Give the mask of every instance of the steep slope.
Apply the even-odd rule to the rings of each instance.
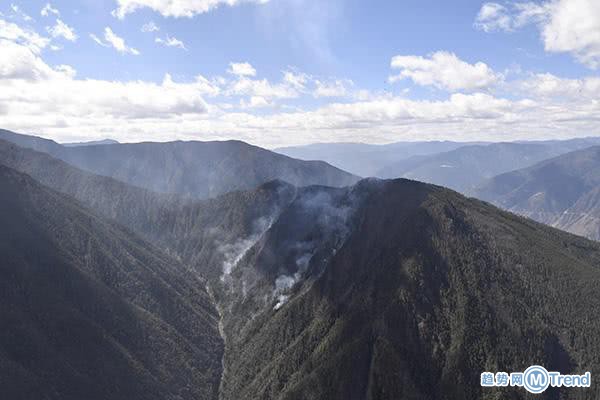
[[[58,159],[52,157],[48,154],[21,147],[9,142],[0,140],[0,165],[4,165],[30,176],[42,184],[55,190],[73,197],[100,214],[138,231],[145,231],[156,225],[166,211],[179,210],[187,201],[174,195],[161,194],[127,184],[112,178],[97,175],[84,171]]]
[[[485,180],[506,172],[530,166],[543,160],[576,150],[600,144],[599,140],[593,138],[560,141],[511,143],[497,143],[485,145],[464,146],[455,150],[429,156],[413,157],[389,166],[378,172],[377,176],[384,178],[395,178],[402,177],[440,185],[453,189],[466,194],[470,194]]]
[[[202,282],[177,262],[118,226],[98,218],[69,198],[42,186],[29,177],[6,167],[0,166],[0,311],[0,389],[3,397],[14,399],[215,399],[221,371],[222,342],[217,329],[218,316]]]
[[[250,192],[236,192],[217,199],[194,203],[158,229],[165,236],[157,242],[171,244],[171,249],[208,277],[223,317],[223,331],[227,340],[221,394],[222,399],[311,399],[334,398],[357,399],[438,399],[525,398],[523,389],[485,390],[479,387],[479,373],[484,370],[522,370],[534,362],[563,372],[596,371],[599,367],[597,343],[586,339],[600,334],[597,320],[600,246],[498,210],[486,204],[467,199],[447,190],[401,179],[393,182],[365,181],[348,190],[317,187],[298,189],[276,182]],[[598,390],[578,391],[582,398],[597,398]],[[540,398],[556,398],[556,391]]]
[[[473,193],[477,197],[494,203],[501,207],[555,227],[594,239],[600,239],[600,146],[569,153],[540,163],[528,168],[500,175],[489,180]]]
[[[157,192],[178,194],[198,198],[212,197],[234,190],[250,189],[268,181],[279,179],[298,186],[317,184],[332,186],[346,186],[355,183],[358,178],[321,161],[300,161],[239,141],[211,142],[185,142],[118,144],[71,147],[61,146],[53,142],[20,135],[5,131],[0,131],[0,138],[22,146],[45,152],[70,164],[93,173],[114,178],[124,182]]]
[[[225,378],[222,384],[222,399],[275,399],[459,399],[526,398],[523,389],[481,389],[478,375],[485,370],[521,371],[533,363],[564,372],[597,371],[600,367],[598,343],[587,339],[599,335],[600,253],[599,245],[520,218],[449,191],[419,183],[400,180],[391,182],[364,181],[351,189],[312,188],[300,190],[267,231],[229,267],[228,272],[220,281],[226,341]],[[597,398],[599,391],[597,386],[587,390],[564,389],[560,398]],[[539,398],[559,398],[558,389]]]
[[[481,389],[478,376],[483,370],[522,371],[534,362],[564,373],[590,371],[593,377],[600,369],[600,350],[593,338],[599,336],[600,298],[600,245],[516,216],[442,188],[405,180],[387,181],[365,180],[352,187],[339,189],[322,187],[295,188],[282,182],[271,182],[251,191],[229,193],[219,198],[166,206],[154,223],[130,225],[206,277],[222,317],[221,325],[225,340],[224,374],[220,386],[220,399],[467,399],[528,398],[522,388]],[[564,398],[597,399],[600,393],[596,384],[591,389],[551,391],[537,398],[548,399]]]
[[[114,179],[89,173],[46,154],[17,146],[11,143],[0,140],[0,164],[29,175],[44,185],[75,198],[101,215],[108,217],[158,243],[170,252],[185,257],[186,261],[194,263],[198,257],[216,252],[219,243],[240,247],[245,240],[244,235],[264,230],[268,222],[279,209],[290,201],[296,189],[289,184],[279,181],[269,182],[252,191],[227,193],[214,199],[196,200],[158,193],[132,186]],[[205,241],[215,244],[211,248]],[[208,245],[208,250],[199,250]],[[210,230],[210,236],[204,232]]]
[[[322,160],[344,170],[359,176],[368,177],[376,176],[379,171],[389,165],[414,156],[431,154],[449,151],[463,146],[477,144],[477,143],[442,141],[432,141],[428,142],[400,142],[382,145],[375,145],[360,143],[320,143],[302,146],[286,147],[275,149],[276,152],[295,158],[305,160]]]

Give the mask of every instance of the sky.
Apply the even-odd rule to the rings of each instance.
[[[481,1],[477,0],[94,0],[0,1],[0,128],[47,137],[62,142],[111,138],[123,142],[187,140],[242,140],[268,148],[322,142],[354,142],[377,143],[424,140],[489,140],[498,141],[600,136],[600,0]]]

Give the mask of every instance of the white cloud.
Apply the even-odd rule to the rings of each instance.
[[[522,81],[513,83],[519,87],[507,99],[475,89],[470,93],[440,94],[439,100],[417,100],[385,93],[371,93],[356,89],[347,81],[341,80],[348,91],[342,100],[308,110],[302,108],[303,101],[284,103],[282,99],[311,98],[320,86],[336,88],[335,79],[324,77],[316,78],[294,70],[283,71],[280,81],[258,79],[253,75],[227,74],[227,78],[198,76],[191,80],[174,79],[167,73],[161,82],[137,81],[111,81],[78,77],[74,68],[66,65],[49,65],[42,57],[42,48],[52,46],[47,38],[0,19],[0,73],[0,117],[3,127],[23,132],[35,132],[59,140],[82,140],[108,136],[124,141],[194,139],[239,139],[265,146],[291,145],[322,141],[324,137],[334,141],[388,142],[402,140],[505,140],[579,136],[600,134],[600,78],[567,79],[547,74],[530,75]],[[433,57],[412,59],[415,63],[399,70],[429,71]],[[447,76],[440,72],[439,77],[427,84],[450,87]],[[90,36],[104,46],[114,46],[107,39]],[[471,87],[457,78],[460,87]],[[497,92],[513,81],[499,86]]]
[[[263,97],[259,96],[251,96],[248,102],[244,99],[240,99],[240,106],[243,108],[262,108],[272,106],[272,105],[273,104]]]
[[[184,50],[188,50],[183,42],[174,37],[170,37],[168,34],[165,39],[158,37],[155,40],[155,42],[163,45],[169,47],[176,47]]]
[[[353,86],[353,82],[348,80],[335,80],[331,82],[323,82],[317,79],[315,82],[316,87],[312,95],[317,98],[328,97],[343,97],[347,95],[348,91],[347,86]]]
[[[75,77],[77,73],[75,69],[69,65],[59,65],[54,68],[58,73],[62,74],[67,77],[71,78]]]
[[[57,18],[56,23],[53,27],[47,27],[47,31],[53,38],[57,38],[61,37],[69,41],[76,41],[78,37],[72,27],[70,27],[61,20]]]
[[[304,90],[306,85],[310,78],[307,74],[299,72],[291,71],[284,71],[284,82],[288,84],[297,90]]]
[[[117,0],[118,7],[113,11],[113,15],[119,18],[123,18],[128,14],[132,13],[140,9],[149,8],[165,17],[192,17],[196,15],[208,12],[222,5],[235,6],[244,3],[264,4],[270,0]]]
[[[139,55],[140,53],[137,49],[127,46],[124,39],[115,34],[110,27],[106,27],[104,31],[104,41],[94,34],[90,34],[90,38],[98,44],[104,47],[112,47],[120,53],[125,54]]]
[[[600,0],[551,0],[543,2],[521,2],[512,4],[509,9],[496,3],[485,3],[476,19],[475,26],[487,32],[497,30],[511,31],[526,25],[533,23],[538,26],[544,47],[547,52],[564,53],[570,53],[580,62],[590,68],[595,69],[600,67]]]
[[[478,62],[474,64],[470,64],[458,58],[455,54],[443,51],[439,51],[432,54],[427,58],[419,56],[396,56],[392,58],[391,67],[400,70],[400,74],[390,77],[390,82],[396,82],[407,78],[419,85],[428,86],[434,86],[440,89],[453,90],[474,90],[487,88],[496,84],[502,79],[501,75],[497,74],[483,62]]]
[[[543,23],[542,36],[546,50],[550,52],[564,52],[571,53],[582,63],[591,68],[597,69],[600,65],[600,2],[596,0],[562,0],[550,4],[549,19]]]
[[[489,32],[496,30],[500,30],[509,31],[513,30],[513,19],[504,5],[496,3],[488,3],[483,4],[476,18],[475,26],[479,29]]]
[[[0,99],[7,121],[20,121],[21,125],[40,124],[48,126],[56,125],[59,119],[66,124],[80,125],[89,127],[101,122],[105,118],[113,123],[158,118],[178,118],[183,115],[190,114],[203,115],[209,110],[202,96],[214,90],[206,80],[201,77],[190,83],[177,83],[167,74],[161,84],[140,81],[122,82],[106,81],[90,79],[75,79],[76,72],[71,66],[63,65],[53,68],[47,65],[41,58],[26,47],[7,40],[0,40],[0,51],[10,56],[0,58]]]
[[[294,98],[298,97],[299,95],[298,91],[286,83],[274,84],[265,79],[258,80],[250,79],[241,75],[239,79],[230,83],[225,93],[231,96],[256,96],[271,99],[275,98],[279,99]]]
[[[56,71],[43,62],[36,50],[24,45],[19,44],[13,41],[4,39],[0,39],[0,53],[3,55],[0,58],[0,80],[9,79],[38,80],[51,78],[56,75]]]
[[[53,15],[59,16],[60,14],[59,10],[53,7],[52,6],[50,3],[46,3],[46,5],[41,9],[40,14],[45,17],[49,16],[51,14],[55,14]]]
[[[600,100],[600,77],[586,77],[579,79],[571,79],[561,78],[549,73],[531,75],[528,79],[518,82],[518,87],[523,93],[543,98],[551,97],[559,100],[568,101],[575,101],[585,99]]]
[[[488,32],[499,31],[511,32],[526,25],[534,22],[538,23],[543,21],[547,16],[550,10],[551,2],[541,3],[527,2],[511,3],[507,6],[492,2],[484,3],[477,16],[474,25],[478,29]]]
[[[256,76],[256,69],[250,64],[246,62],[240,63],[233,63],[233,62],[229,64],[229,68],[227,72],[233,75],[242,76]]]
[[[33,51],[38,52],[49,44],[50,39],[39,35],[39,34],[31,30],[23,28],[14,23],[0,19],[0,38],[7,39],[23,45]]]
[[[265,146],[273,146],[321,141],[325,131],[331,140],[381,142],[400,140],[452,139],[457,140],[505,140],[541,137],[588,135],[600,132],[597,116],[600,111],[599,83],[592,79],[573,82],[555,77],[531,77],[530,85],[523,88],[539,100],[509,100],[483,93],[453,94],[442,100],[414,100],[393,96],[364,96],[368,100],[329,104],[311,111],[299,110],[284,112],[275,107],[267,114],[251,114],[254,108],[274,107],[272,99],[300,95],[291,82],[297,82],[285,74],[279,84],[241,77],[230,82],[219,78],[209,79],[199,76],[191,82],[176,82],[167,74],[161,84],[139,81],[119,82],[75,78],[75,71],[67,66],[51,67],[25,46],[4,39],[0,52],[11,55],[0,60],[0,102],[3,106],[3,125],[9,129],[40,132],[59,140],[71,139],[72,132],[78,133],[76,139],[94,138],[109,134],[123,141],[191,139],[207,140],[236,138]],[[205,97],[222,99],[238,95],[248,96],[239,100],[238,107],[206,105]],[[568,86],[568,95],[574,95],[570,102],[552,101],[551,97]],[[540,83],[534,87],[533,78],[540,78]],[[313,87],[308,77],[303,85]],[[582,89],[586,96],[576,96]]]
[[[90,38],[99,45],[105,47],[109,47],[111,46],[106,43],[105,43],[96,35],[92,33],[89,34]]]
[[[24,20],[24,21],[29,22],[33,21],[33,18],[27,14],[22,11],[19,6],[15,4],[11,4],[10,7],[13,13]]]
[[[156,32],[160,30],[160,26],[159,28],[153,21],[150,21],[142,26],[141,31],[145,33],[147,33]]]

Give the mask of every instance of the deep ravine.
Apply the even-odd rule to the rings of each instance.
[[[216,299],[213,291],[210,284],[206,283],[205,286],[207,292],[214,306],[217,311],[219,318],[218,327],[218,331],[223,343],[223,353],[221,357],[221,375],[219,383],[218,392],[217,396],[219,400],[221,400],[222,389],[226,374],[226,369],[225,356],[227,349],[227,343],[223,320],[223,311],[221,306]]]

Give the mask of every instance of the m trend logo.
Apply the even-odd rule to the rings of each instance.
[[[545,368],[540,366],[534,365],[526,369],[523,380],[525,389],[531,393],[536,394],[542,393],[547,389],[550,384],[550,380],[548,372]]]
[[[533,365],[526,369],[525,372],[515,372],[511,373],[503,372],[498,372],[495,374],[491,372],[483,372],[481,375],[481,387],[522,387],[529,392],[533,394],[539,394],[544,392],[550,387],[578,387],[589,388],[591,385],[591,373],[587,372],[582,375],[564,375],[559,372],[549,372],[544,367],[537,365]]]

